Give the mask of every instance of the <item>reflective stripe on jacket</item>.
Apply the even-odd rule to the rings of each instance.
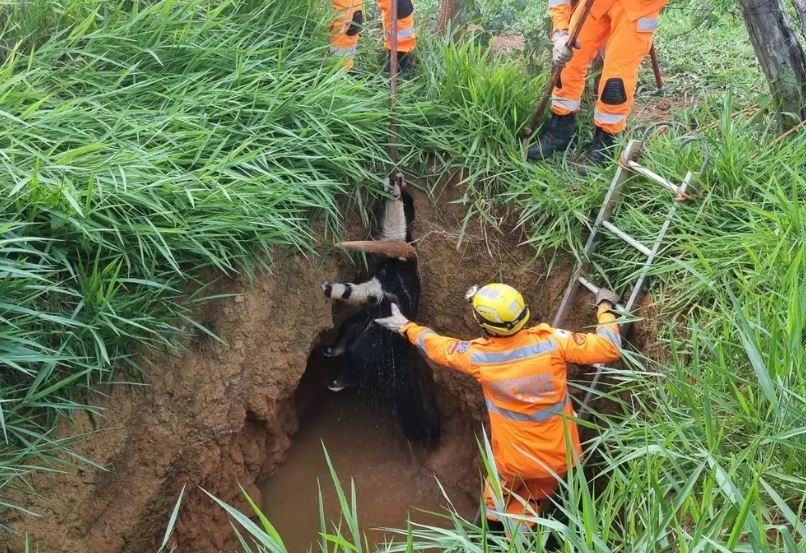
[[[567,362],[590,364],[612,362],[619,358],[620,337],[614,314],[601,309],[598,314],[599,324],[595,334],[572,333],[543,324],[524,330],[510,337],[489,337],[466,341],[441,336],[428,328],[409,322],[402,332],[435,363],[468,373],[481,382],[490,419],[492,447],[498,470],[501,474],[525,478],[545,478],[553,472],[563,474],[567,471],[566,452],[566,432],[576,455],[582,457],[577,426],[573,420],[574,412],[568,395],[567,378]]]

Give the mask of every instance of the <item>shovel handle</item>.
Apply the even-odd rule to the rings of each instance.
[[[534,114],[529,123],[523,130],[524,137],[528,139],[533,135],[537,125],[542,118],[548,105],[552,92],[558,83],[562,69],[559,67],[554,67],[549,83],[535,110]]]
[[[529,123],[524,129],[523,133],[526,138],[530,138],[536,129],[537,125],[543,116],[551,96],[552,91],[559,81],[562,70],[562,67],[555,67],[547,87]],[[593,0],[585,0],[577,23],[569,37],[566,46],[569,50],[573,49],[577,43],[577,39],[592,8],[593,4]]]
[[[650,54],[651,64],[658,92],[662,92],[664,89],[664,84],[663,82],[660,64],[654,44],[653,44],[650,50]]]

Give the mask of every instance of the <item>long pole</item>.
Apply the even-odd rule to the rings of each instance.
[[[537,125],[542,118],[550,99],[552,91],[559,81],[562,70],[562,67],[555,67],[548,85],[529,123],[524,129],[524,136],[529,139],[536,129]],[[583,26],[593,6],[593,0],[586,0],[583,5],[581,14],[566,44],[567,48],[572,49],[576,43]]]
[[[651,63],[655,79],[656,85],[658,92],[663,92],[664,86],[659,61],[656,50],[654,44],[653,44],[650,50],[650,55]]]
[[[396,166],[398,157],[397,146],[397,130],[394,115],[397,98],[398,64],[398,54],[397,50],[398,38],[398,0],[393,0],[390,2],[391,18],[391,35],[390,40],[391,44],[390,55],[390,86],[391,90],[390,103],[390,143],[389,152],[392,163]]]

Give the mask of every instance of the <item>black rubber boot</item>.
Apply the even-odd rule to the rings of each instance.
[[[612,154],[613,147],[616,141],[616,135],[608,133],[596,126],[590,150],[586,156],[585,165],[591,167],[600,165],[609,160]]]
[[[501,521],[488,519],[487,524],[488,531],[495,534],[504,535],[505,533],[505,526]]]
[[[559,115],[553,114],[548,124],[538,137],[537,142],[528,149],[528,159],[534,161],[546,159],[558,152],[563,151],[568,147],[574,135],[576,126],[575,113],[564,115]]]
[[[410,76],[415,71],[415,59],[412,52],[398,52],[398,72],[403,76]],[[391,71],[391,56],[388,57],[384,68],[385,72],[390,73]]]
[[[399,71],[405,75],[410,75],[414,72],[415,66],[415,59],[413,53],[409,52],[399,52],[398,57]]]

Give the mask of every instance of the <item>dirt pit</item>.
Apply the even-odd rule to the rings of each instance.
[[[409,504],[435,509],[442,504],[430,484],[437,477],[466,516],[479,491],[479,465],[475,439],[485,419],[480,386],[466,375],[432,366],[435,392],[442,419],[442,436],[438,449],[426,452],[408,448],[392,421],[350,402],[350,396],[319,396],[312,410],[299,407],[299,388],[321,334],[334,327],[333,309],[318,287],[323,280],[355,280],[358,270],[342,252],[327,251],[318,259],[300,259],[278,264],[272,274],[261,275],[254,281],[222,282],[215,291],[236,295],[207,304],[197,317],[221,336],[221,342],[199,336],[177,355],[151,358],[144,387],[114,387],[94,401],[103,409],[101,416],[77,415],[75,421],[59,426],[59,436],[84,435],[74,449],[99,465],[59,466],[60,472],[38,474],[29,479],[39,496],[10,498],[42,517],[5,514],[19,534],[0,536],[0,551],[22,553],[27,532],[32,551],[139,553],[157,550],[174,503],[184,485],[187,491],[173,539],[178,552],[207,553],[238,551],[227,515],[203,493],[203,489],[248,513],[248,507],[239,495],[239,484],[274,517],[290,542],[303,546],[315,538],[317,518],[308,498],[316,477],[327,484],[319,438],[324,436],[344,483],[355,476],[364,528],[383,525],[404,526]],[[555,259],[551,274],[512,228],[501,234],[472,221],[458,246],[464,207],[450,202],[461,196],[460,187],[450,187],[434,204],[423,193],[415,192],[417,223],[415,230],[422,284],[419,320],[443,333],[466,339],[479,335],[463,295],[471,284],[502,280],[520,289],[531,307],[533,321],[552,320],[572,264]],[[596,322],[589,297],[566,326],[577,331]],[[350,224],[350,238],[366,235],[359,225]],[[589,370],[573,368],[568,376],[581,379]],[[295,513],[299,521],[282,520]],[[328,515],[338,514],[328,504]]]
[[[330,392],[325,386],[335,372],[334,363],[314,352],[295,396],[295,404],[299,419],[299,429],[293,438],[285,463],[260,485],[264,512],[281,534],[290,552],[303,552],[320,541],[319,494],[321,488],[323,511],[328,519],[338,523],[341,508],[323,450],[325,447],[349,501],[351,480],[355,485],[359,518],[371,544],[383,542],[396,536],[380,529],[401,527],[407,520],[443,526],[445,521],[421,511],[446,514],[449,502],[442,494],[429,462],[434,452],[424,447],[411,444],[403,434],[395,417],[375,404],[371,399],[349,388],[339,393]],[[474,516],[478,499],[463,486],[454,484],[446,489],[450,501],[459,514],[467,518]]]

